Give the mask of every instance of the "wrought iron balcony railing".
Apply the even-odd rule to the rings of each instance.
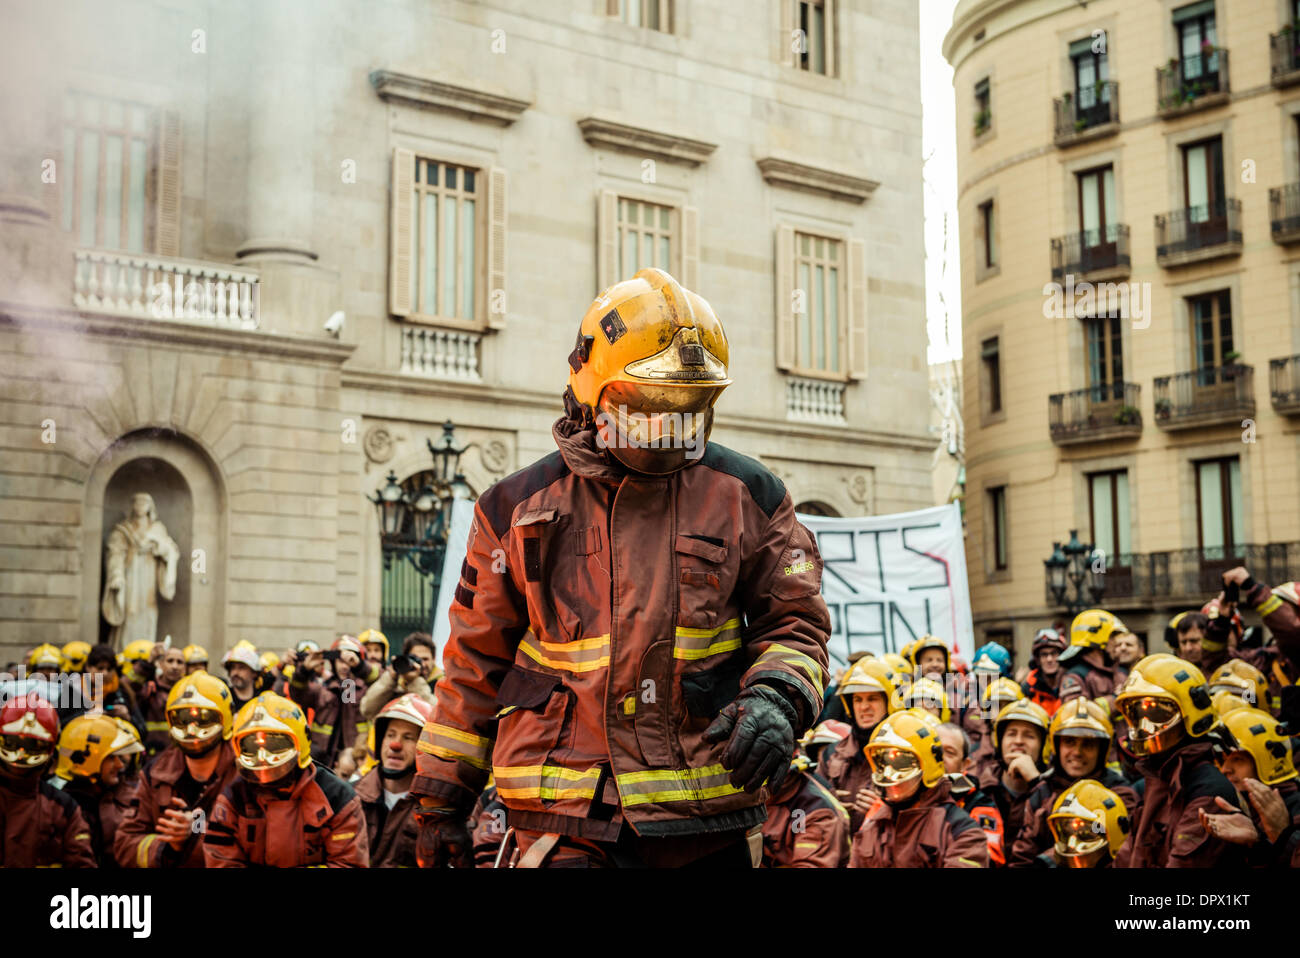
[[[1225,102],[1230,91],[1228,68],[1228,50],[1220,48],[1207,48],[1203,53],[1171,60],[1167,66],[1157,68],[1157,111],[1162,116],[1168,116]]]
[[[1270,35],[1269,40],[1272,84],[1281,87],[1300,82],[1300,31],[1295,24],[1287,24],[1279,33]]]
[[[1139,407],[1140,387],[1137,383],[1116,382],[1049,396],[1049,426],[1052,439],[1058,446],[1135,437],[1141,434],[1143,424]]]
[[[1215,367],[1207,367],[1166,377],[1157,377],[1154,381],[1154,406],[1157,426],[1167,430],[1187,429],[1239,421],[1254,416],[1253,367],[1233,363]]]
[[[1300,242],[1300,183],[1294,183],[1270,189],[1269,200],[1271,235],[1275,242],[1285,245]]]
[[[1269,371],[1271,400],[1275,411],[1285,415],[1300,415],[1300,354],[1287,357],[1271,359]]]
[[[1119,105],[1118,83],[1114,81],[1099,81],[1092,87],[1086,87],[1074,92],[1068,92],[1053,100],[1055,119],[1055,143],[1062,145],[1115,132],[1119,119]]]
[[[1146,553],[1120,553],[1105,557],[1105,571],[1099,577],[1103,592],[1099,603],[1104,606],[1111,600],[1132,600],[1132,604],[1147,603],[1157,606],[1198,605],[1222,590],[1222,573],[1236,566],[1245,566],[1257,580],[1272,584],[1291,580],[1300,561],[1300,542],[1278,542],[1263,544],[1240,544],[1224,547],[1195,548]],[[1045,599],[1048,606],[1056,606],[1048,583],[1045,578]]]
[[[1052,280],[1056,282],[1063,282],[1066,275],[1070,274],[1085,280],[1106,278],[1113,279],[1128,275],[1131,263],[1129,248],[1130,228],[1124,224],[1109,224],[1103,229],[1084,230],[1051,239]]]
[[[1227,255],[1240,255],[1242,242],[1241,219],[1241,202],[1236,199],[1222,199],[1210,204],[1183,208],[1155,217],[1156,249],[1158,264],[1166,267],[1201,261]]]

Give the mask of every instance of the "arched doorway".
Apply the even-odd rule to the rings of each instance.
[[[796,513],[812,516],[827,517],[839,517],[840,513],[831,506],[823,502],[810,500],[797,503],[794,508]]]

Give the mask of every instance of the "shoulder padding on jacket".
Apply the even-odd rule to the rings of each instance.
[[[1224,775],[1209,761],[1198,763],[1188,770],[1186,779],[1183,784],[1188,800],[1204,797],[1221,797],[1234,805],[1239,804],[1236,791]]]
[[[81,808],[73,796],[45,781],[40,782],[40,791],[43,796],[57,802],[69,816]]]
[[[770,518],[785,498],[786,490],[780,479],[758,461],[738,453],[715,442],[709,442],[699,464],[737,478],[745,485],[753,499],[766,516]]]
[[[558,450],[497,482],[481,495],[477,502],[494,534],[499,540],[509,527],[514,508],[522,501],[564,476],[569,470]]]
[[[355,791],[351,786],[322,765],[317,764],[315,782],[320,788],[334,813],[340,812],[355,796]]]
[[[953,837],[971,829],[981,829],[981,825],[960,806],[954,803],[950,803],[945,806],[945,822],[951,826]]]

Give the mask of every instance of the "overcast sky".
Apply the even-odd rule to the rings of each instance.
[[[923,111],[924,200],[926,267],[926,316],[929,341],[928,361],[934,363],[961,356],[960,252],[957,227],[955,117],[951,68],[941,53],[942,41],[950,25],[957,0],[920,0],[921,88]],[[945,216],[947,220],[947,249],[944,253]]]

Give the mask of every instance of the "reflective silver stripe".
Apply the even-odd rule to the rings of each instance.
[[[616,780],[623,806],[680,801],[699,801],[741,793],[743,789],[732,786],[729,781],[730,774],[720,763],[700,768],[677,770],[649,770],[617,775]]]
[[[610,638],[609,634],[567,642],[553,642],[541,640],[530,630],[519,645],[519,650],[539,664],[553,669],[578,673],[607,668],[609,664]]]
[[[740,648],[742,630],[739,618],[733,618],[715,628],[709,629],[678,627],[675,632],[674,657],[685,660],[697,660]]]

